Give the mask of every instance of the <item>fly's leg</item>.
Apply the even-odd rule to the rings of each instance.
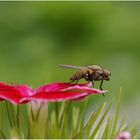
[[[100,90],[104,90],[102,88],[103,80],[101,80],[100,86]]]
[[[101,80],[100,86],[100,90],[104,90],[102,88],[103,80]],[[105,96],[103,92],[102,94],[104,96]]]
[[[80,80],[75,80],[77,81],[73,84],[77,84],[79,81]]]
[[[69,84],[74,83],[75,80],[71,80],[67,83]]]
[[[72,84],[76,84],[80,81],[78,80],[69,80],[71,81],[67,83],[71,84],[74,83]]]

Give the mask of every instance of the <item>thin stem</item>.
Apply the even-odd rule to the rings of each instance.
[[[19,106],[17,104],[17,112],[16,116],[17,122],[18,134],[20,133],[20,125],[19,112],[20,114],[19,110]]]
[[[49,103],[47,107],[47,111],[46,118],[45,125],[44,138],[47,139],[49,138],[49,135],[48,131],[49,127],[49,120],[48,111]]]
[[[63,112],[63,113],[60,119],[59,127],[63,127],[62,126],[66,118],[66,114],[68,113],[70,106],[72,102],[73,101],[69,101]]]
[[[26,120],[26,117],[24,117],[24,119],[23,119],[23,115],[22,112],[20,111],[19,117],[21,118],[19,119],[19,123],[20,124],[19,127],[20,129],[19,129],[20,130],[20,135],[22,138],[26,138],[26,130],[28,129],[26,128],[26,130],[25,129],[24,127],[25,127],[25,125],[23,125],[24,124],[24,122],[27,122],[28,123],[28,119]],[[22,134],[24,134],[23,136]],[[19,108],[20,109],[20,108]],[[25,121],[26,120],[26,121]]]
[[[3,139],[1,138],[5,139],[6,139],[6,138],[3,132],[2,131],[1,129],[0,131],[0,139]]]
[[[39,109],[37,111],[36,117],[36,121],[38,121],[39,115],[42,107],[42,103],[39,107]]]
[[[27,132],[27,139],[31,139],[31,121],[33,121],[33,115],[31,109],[31,104],[28,104],[28,111],[27,120],[28,124],[27,127],[28,125]]]
[[[30,132],[31,128],[31,125],[29,117],[30,117],[28,113],[27,119],[28,125],[26,126],[28,126],[27,130],[28,128],[27,135],[27,139],[30,139],[31,137],[31,130]]]
[[[59,122],[58,121],[58,116],[59,118],[58,113],[58,104],[59,103],[55,102],[55,109],[56,119],[57,127]]]
[[[4,117],[2,117],[3,111],[2,104],[1,106],[0,104],[0,128],[2,131],[2,127],[3,123],[2,124],[3,120],[2,118]]]
[[[71,104],[72,102],[73,101],[69,101],[67,107],[66,112],[68,112]]]
[[[66,112],[65,114],[66,111],[67,113],[69,109],[72,102],[73,101],[69,101],[65,108],[64,109],[60,119],[59,118],[60,121],[59,126],[61,126],[62,122],[62,121],[65,117]]]
[[[35,121],[35,118],[32,106],[30,106],[31,116],[32,117],[32,121]]]
[[[11,129],[12,127],[12,122],[9,109],[7,100],[6,102],[6,108],[7,112],[10,125]]]

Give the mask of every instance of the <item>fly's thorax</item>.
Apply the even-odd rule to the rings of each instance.
[[[88,76],[85,77],[86,80],[91,81],[96,80],[94,81],[101,80],[102,80],[102,72],[103,72],[102,68],[98,65],[91,65],[93,66],[88,66],[89,71],[88,72]]]
[[[102,71],[102,70],[101,66],[97,65],[92,65],[88,66],[88,68],[94,70],[95,71],[99,71],[97,70],[101,71]]]
[[[88,66],[88,67],[92,72],[91,73],[93,76],[93,77],[97,77],[101,75],[102,75],[103,69],[98,65],[91,65],[93,66]],[[95,75],[96,76],[94,76],[94,75]]]
[[[93,73],[89,75],[88,76],[89,81],[93,81],[93,80],[97,81],[102,79],[102,77],[101,73],[96,71],[96,72]]]
[[[83,74],[86,74],[88,72],[89,68],[88,67],[84,67],[80,69],[79,72]]]

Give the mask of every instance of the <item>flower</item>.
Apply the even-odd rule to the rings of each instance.
[[[76,100],[81,99],[89,95],[96,94],[101,94],[107,92],[98,89],[92,88],[90,88],[91,84],[91,83],[82,84],[78,84],[60,83],[56,83],[48,84],[41,86],[38,88],[33,90],[33,89],[25,85],[9,85],[4,83],[0,83],[0,100],[7,100],[15,104],[21,104],[26,103],[30,101],[40,101],[53,102],[71,100]]]
[[[131,139],[131,134],[129,132],[125,131],[121,133],[120,133],[118,137],[118,140],[127,139]]]

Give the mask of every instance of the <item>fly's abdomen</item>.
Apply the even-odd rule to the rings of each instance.
[[[83,76],[81,72],[79,71],[77,71],[74,75],[70,77],[70,80],[72,81],[81,80],[79,79],[83,78]]]

